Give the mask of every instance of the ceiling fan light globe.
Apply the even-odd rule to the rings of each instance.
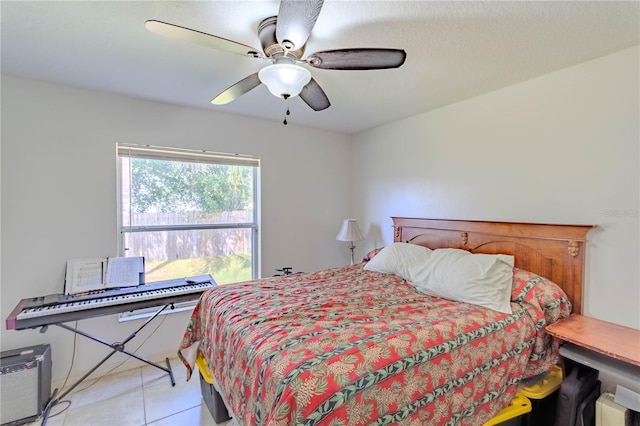
[[[269,90],[274,96],[281,97],[292,97],[296,96],[300,93],[304,86],[308,84],[311,79],[311,73],[305,68],[299,65],[284,63],[277,63],[263,68],[259,71],[258,76],[261,82],[266,85]]]

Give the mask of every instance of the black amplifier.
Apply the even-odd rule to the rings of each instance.
[[[51,370],[52,366],[51,351],[49,344],[44,344],[1,352],[0,367],[0,424],[5,425],[18,425],[30,422],[38,418],[43,412],[50,399],[51,391]]]

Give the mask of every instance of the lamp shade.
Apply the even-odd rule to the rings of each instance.
[[[303,88],[311,79],[311,73],[305,68],[296,64],[284,63],[277,63],[264,67],[259,71],[258,76],[261,82],[266,85],[270,92],[275,96],[284,98],[297,96]]]
[[[356,219],[345,219],[339,232],[336,239],[340,241],[360,241],[364,239],[358,226]]]

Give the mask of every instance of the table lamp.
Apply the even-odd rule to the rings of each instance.
[[[339,232],[336,238],[339,241],[346,241],[350,243],[349,248],[351,252],[351,265],[355,264],[354,263],[354,252],[355,246],[352,242],[363,240],[364,238],[361,233],[357,224],[357,219],[345,219]]]

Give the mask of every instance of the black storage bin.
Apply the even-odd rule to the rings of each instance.
[[[214,385],[207,382],[201,373],[199,373],[200,379],[201,393],[206,405],[208,408],[214,420],[218,424],[220,424],[230,420],[229,414],[225,405],[220,395],[215,388]]]
[[[559,391],[563,378],[562,368],[556,365],[549,373],[534,384],[521,388],[519,392],[525,396],[530,400],[532,408],[531,412],[526,415],[523,421],[523,426],[554,426],[556,418],[556,414]]]

